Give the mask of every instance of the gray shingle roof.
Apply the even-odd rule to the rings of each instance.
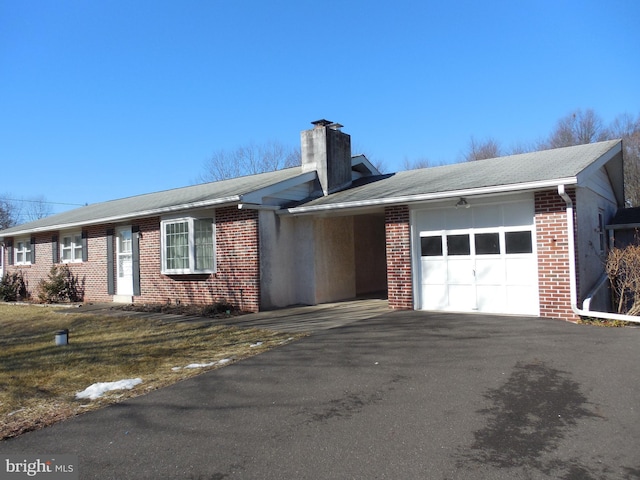
[[[227,180],[174,189],[93,204],[44,218],[0,231],[0,237],[31,231],[42,231],[50,229],[87,224],[107,223],[130,218],[154,215],[191,208],[204,207],[226,203],[239,203],[243,196],[279,182],[301,175],[301,167],[295,167],[277,171],[254,175],[245,176]]]
[[[299,213],[323,210],[410,201],[428,197],[434,198],[459,195],[460,192],[485,190],[506,191],[522,188],[529,185],[533,188],[537,185],[564,183],[576,183],[577,176],[618,144],[620,140],[602,142],[508,156],[472,162],[398,172],[394,174],[379,176],[377,182],[370,179],[364,184],[311,201],[288,210],[292,213]]]
[[[472,162],[401,172],[393,174],[361,178],[349,189],[310,201],[289,209],[290,214],[332,209],[413,201],[426,198],[444,198],[448,195],[453,196],[466,191],[478,191],[482,189],[506,191],[548,183],[576,183],[578,175],[619,144],[620,139],[591,144],[522,154]],[[93,224],[116,222],[131,218],[158,215],[182,210],[242,202],[242,197],[270,186],[296,177],[302,174],[300,166],[277,171],[124,198],[90,205],[0,231],[0,238],[13,235]]]

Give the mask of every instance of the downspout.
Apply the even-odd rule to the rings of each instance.
[[[578,308],[577,291],[577,280],[575,264],[575,242],[574,219],[574,210],[573,203],[570,197],[566,192],[564,184],[558,185],[558,194],[566,202],[567,227],[569,254],[570,294],[571,310],[578,316],[590,317],[595,318],[611,320],[616,320],[640,323],[640,317],[613,313],[592,311]]]
[[[570,197],[565,190],[565,184],[558,185],[558,194],[566,202],[567,227],[569,254],[570,293],[570,299],[573,312],[579,315],[577,305],[577,280],[575,264],[575,237],[574,224],[573,203]]]

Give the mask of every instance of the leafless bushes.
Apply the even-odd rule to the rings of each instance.
[[[632,315],[640,315],[640,244],[635,245],[630,245],[624,248],[613,248],[609,253],[606,266],[607,274],[611,284],[613,300],[617,313]]]

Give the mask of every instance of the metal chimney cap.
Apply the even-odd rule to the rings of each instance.
[[[333,124],[334,123],[330,121],[325,119],[322,119],[318,120],[311,122],[314,126],[319,127],[325,127]]]

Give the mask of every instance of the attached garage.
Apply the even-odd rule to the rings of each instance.
[[[416,207],[412,212],[414,256],[415,294],[417,309],[428,310],[474,311],[478,312],[539,315],[537,262],[535,248],[534,207],[533,195],[516,198],[485,200],[475,199],[473,206],[466,200],[457,202],[458,206],[441,203],[424,208]]]
[[[603,264],[606,254],[603,226],[624,203],[623,158],[621,140],[603,142],[388,174],[353,182],[350,188],[286,209],[286,215],[313,215],[322,216],[379,214],[384,209],[386,278],[389,306],[396,309],[411,309],[527,315],[575,320],[589,310],[592,300],[606,280]]]

